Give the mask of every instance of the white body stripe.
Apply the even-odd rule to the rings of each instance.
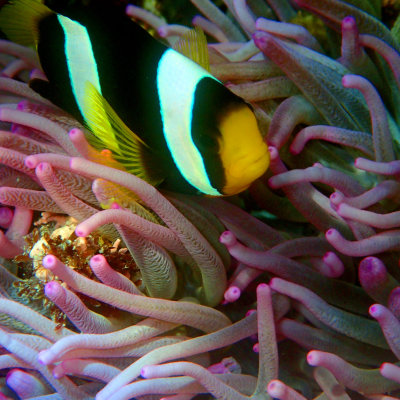
[[[191,60],[172,49],[169,49],[164,53],[159,62],[157,74],[157,84],[164,134],[168,147],[173,157],[175,163],[180,172],[189,183],[203,193],[216,196],[221,195],[211,184],[204,166],[204,162],[200,153],[193,141],[191,135],[192,110],[193,106],[196,87],[199,81],[203,78],[208,77],[216,80],[212,75]]]
[[[100,94],[102,93],[98,74],[97,66],[89,36],[86,28],[77,22],[61,15],[57,15],[58,19],[64,31],[65,39],[65,52],[71,84],[76,101],[82,115],[85,116],[86,95],[86,83],[90,81]]]

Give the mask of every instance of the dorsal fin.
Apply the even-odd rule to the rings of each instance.
[[[91,82],[86,82],[86,98],[84,108],[84,118],[87,125],[94,135],[94,137],[88,137],[89,142],[98,149],[109,149],[113,154],[113,158],[122,164],[126,170],[154,185],[160,183],[162,179],[155,168],[153,170],[148,162],[150,150],[146,143],[127,127],[103,96],[98,91]]]
[[[181,39],[176,42],[173,47],[174,49],[195,62],[201,66],[208,71],[210,71],[209,56],[206,37],[202,29],[198,27],[193,28],[183,35]]]
[[[41,19],[53,13],[53,12],[39,0],[13,0],[4,6],[0,11],[0,29],[5,33],[9,40],[22,45],[33,47],[37,47],[39,33],[38,32],[38,24]]]

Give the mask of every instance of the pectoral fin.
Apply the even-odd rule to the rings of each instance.
[[[162,180],[161,175],[151,157],[151,150],[143,140],[128,128],[106,100],[90,82],[86,82],[86,98],[83,111],[85,121],[93,136],[87,138],[91,144],[98,149],[109,149],[113,154],[113,158],[122,164],[127,171],[154,185],[159,184]]]

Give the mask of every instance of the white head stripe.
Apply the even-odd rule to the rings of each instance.
[[[101,90],[96,62],[93,51],[90,39],[86,28],[77,22],[61,15],[57,15],[58,20],[64,30],[65,40],[65,52],[72,89],[78,106],[82,115],[85,116],[85,104],[88,104],[85,100],[86,94],[86,82],[91,82],[101,95]]]
[[[211,184],[207,174],[201,154],[193,142],[191,134],[192,111],[196,87],[199,81],[206,77],[217,80],[200,66],[171,48],[164,53],[159,62],[157,73],[157,84],[164,135],[170,152],[178,169],[185,179],[194,187],[203,193],[211,195],[222,195]]]

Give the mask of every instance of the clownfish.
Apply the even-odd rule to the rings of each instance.
[[[207,71],[207,61],[200,65],[187,56],[192,52],[201,58],[208,57],[207,46],[204,34],[198,33],[186,39],[189,50],[186,55],[162,44],[116,7],[108,7],[101,1],[92,1],[93,6],[73,5],[61,0],[53,0],[49,7],[38,0],[13,0],[0,9],[0,27],[10,40],[36,48],[42,68],[47,80],[34,79],[28,84],[37,92],[71,114],[91,131],[87,139],[98,148],[109,149],[126,170],[153,184],[159,184],[169,190],[218,196],[236,194],[244,190],[267,170],[269,163],[268,149],[259,130],[256,119],[250,106],[229,90]]]

